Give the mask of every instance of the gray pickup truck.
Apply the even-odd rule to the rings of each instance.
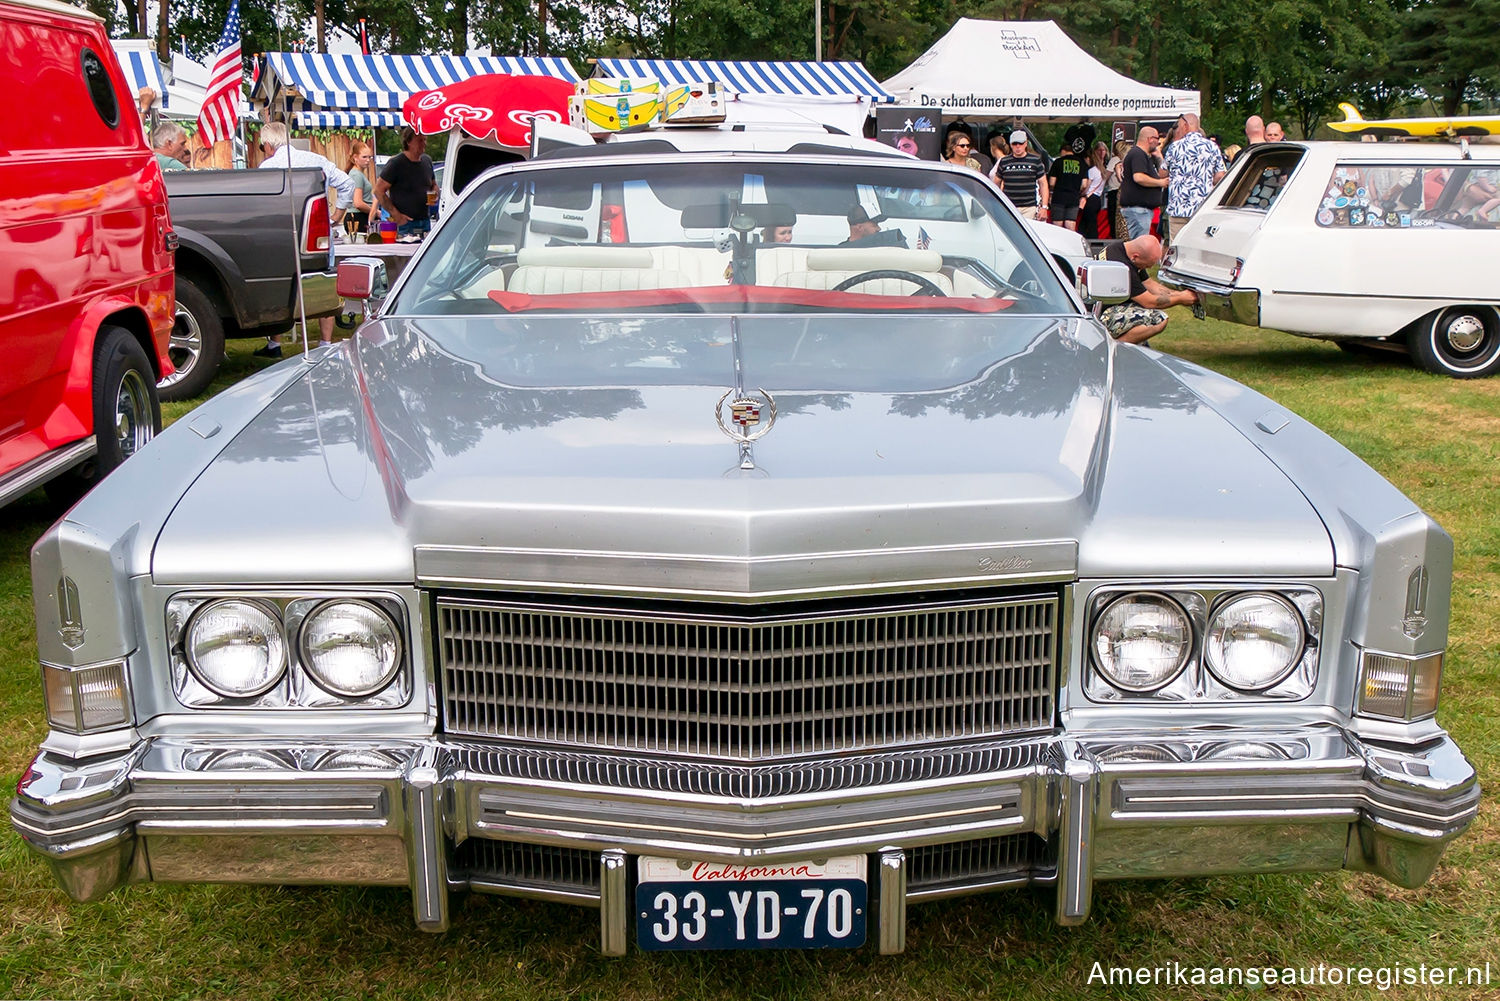
[[[296,275],[301,274],[307,317],[336,312],[339,302],[327,254],[328,210],[323,174],[313,167],[289,170],[268,169],[177,171],[166,173],[171,224],[180,241],[176,253],[176,320],[168,353],[177,371],[158,385],[162,400],[188,399],[201,393],[213,379],[223,356],[225,337],[263,336],[287,331],[299,316]]]

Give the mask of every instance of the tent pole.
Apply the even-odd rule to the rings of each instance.
[[[822,21],[822,4],[823,0],[813,0],[815,11],[815,61],[821,62],[823,58]]]

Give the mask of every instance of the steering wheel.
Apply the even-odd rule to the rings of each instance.
[[[845,291],[864,282],[879,279],[894,279],[906,281],[917,285],[917,290],[912,295],[947,297],[948,293],[928,279],[908,271],[896,269],[878,269],[860,273],[840,281],[831,291],[838,292]]]

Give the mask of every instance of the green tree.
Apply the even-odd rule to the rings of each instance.
[[[1456,115],[1466,100],[1495,86],[1498,71],[1494,49],[1496,36],[1500,34],[1500,0],[1418,0],[1400,16],[1400,39],[1395,48],[1394,67],[1439,100],[1443,115]]]

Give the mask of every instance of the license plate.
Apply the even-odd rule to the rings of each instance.
[[[639,857],[636,902],[637,947],[648,950],[855,948],[865,942],[867,919],[867,859],[863,855],[832,858],[822,861],[764,863],[747,865],[684,861],[653,857]]]

